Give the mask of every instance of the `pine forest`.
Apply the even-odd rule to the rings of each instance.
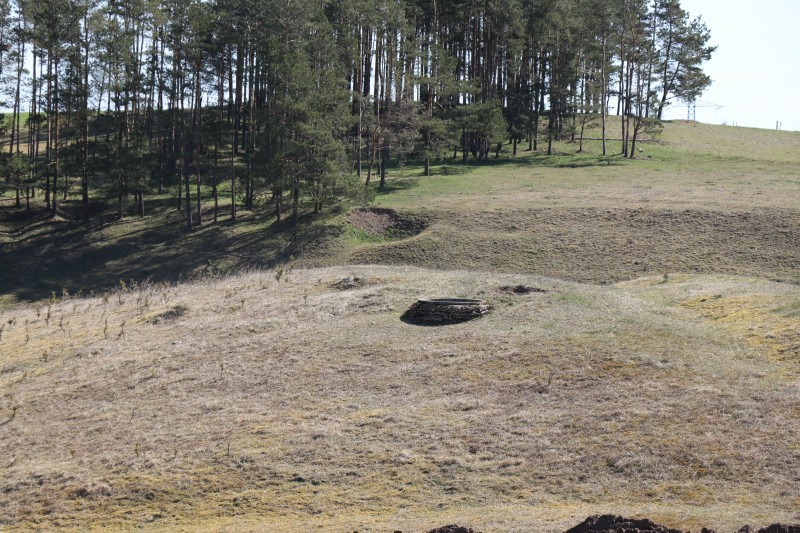
[[[701,67],[714,51],[706,25],[683,10],[678,0],[211,0],[5,0],[0,7],[0,65],[5,112],[1,123],[6,139],[1,162],[6,194],[15,194],[16,205],[50,210],[55,217],[68,201],[74,218],[88,221],[100,204],[118,216],[145,215],[148,195],[170,194],[189,228],[260,205],[264,216],[296,219],[300,211],[316,212],[343,197],[363,194],[385,187],[387,168],[413,161],[429,174],[431,162],[449,158],[466,164],[528,149],[551,153],[553,140],[573,139],[578,145],[590,134],[597,139],[621,139],[621,156],[634,157],[637,141],[658,129],[663,110],[674,101],[693,102],[711,82]],[[612,132],[607,116],[617,115]]]

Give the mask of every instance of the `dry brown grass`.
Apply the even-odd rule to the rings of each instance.
[[[743,525],[800,520],[800,386],[800,360],[795,352],[778,357],[774,344],[753,339],[797,330],[798,287],[735,277],[681,275],[645,278],[614,286],[589,286],[530,276],[357,266],[291,271],[280,282],[268,271],[180,286],[145,286],[94,299],[60,299],[49,306],[18,308],[0,315],[4,328],[0,345],[0,523],[4,529],[69,527],[253,530],[421,530],[453,521],[488,531],[560,531],[599,511],[644,516],[678,527],[714,526],[726,531]],[[479,321],[439,328],[411,326],[398,320],[401,313],[419,296],[483,297],[495,303],[495,312]],[[708,301],[758,317],[752,331]],[[515,296],[497,290],[503,285],[537,286],[550,292]],[[363,287],[343,291],[331,286],[348,275],[369,281]]]

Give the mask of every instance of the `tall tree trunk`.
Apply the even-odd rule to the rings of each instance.
[[[117,136],[117,178],[119,190],[118,193],[118,217],[121,221],[124,216],[124,205],[126,193],[125,189],[126,185],[126,181],[124,175],[123,162],[125,122],[125,116],[120,114],[119,98],[115,98],[115,115],[119,121]]]
[[[20,39],[18,43],[18,47],[17,51],[18,55],[16,69],[16,87],[14,99],[9,147],[9,155],[13,155],[15,140],[15,133],[17,142],[16,151],[19,155],[20,117],[21,111],[20,90],[21,80],[23,69],[23,62],[25,55],[25,43],[24,39]],[[19,177],[17,177],[17,183],[15,183],[16,196],[15,207],[21,207],[21,185],[19,182]],[[21,19],[17,29],[21,32]],[[9,180],[7,175],[6,180]]]
[[[163,33],[163,28],[159,28],[159,41],[160,45],[158,75],[157,108],[155,116],[156,139],[158,155],[158,194],[164,194],[164,153],[167,149],[163,131],[162,129],[163,105],[164,79],[163,81],[164,71],[165,41]]]
[[[249,101],[248,110],[248,136],[246,149],[247,165],[247,192],[246,203],[248,209],[252,209],[254,202],[254,184],[252,174],[252,170],[255,148],[255,111],[256,107],[255,88],[255,76],[256,72],[255,59],[255,45],[250,45],[248,92]]]
[[[358,114],[358,119],[356,127],[356,153],[357,161],[356,165],[357,171],[357,175],[360,179],[362,173],[363,143],[363,108],[364,96],[362,92],[362,88],[364,83],[364,41],[363,36],[364,30],[364,26],[359,26],[358,45],[358,50],[359,54],[357,60],[358,66],[354,82],[353,93],[356,102]]]
[[[180,102],[180,129],[182,133],[181,137],[182,151],[182,158],[180,168],[181,181],[185,186],[185,208],[187,229],[192,231],[193,225],[193,220],[191,200],[191,191],[190,178],[188,173],[191,155],[191,144],[186,133],[185,120],[184,97],[183,99],[184,89],[181,81]]]
[[[182,89],[179,95],[179,89],[181,89],[179,78],[180,74],[179,70],[180,64],[180,50],[176,50],[173,56],[172,91],[170,95],[171,119],[171,129],[170,136],[171,146],[169,164],[169,168],[173,175],[177,171],[179,178],[177,190],[177,212],[182,211],[182,173],[179,168],[178,161],[179,156],[178,147],[178,124],[180,109],[178,100],[182,100]]]
[[[218,113],[215,140],[215,147],[212,183],[212,192],[214,203],[213,221],[216,225],[218,221],[219,202],[218,197],[219,171],[219,154],[222,142],[222,130],[224,119],[224,60],[221,61],[222,65],[218,75]]]
[[[241,116],[243,83],[244,71],[244,61],[245,57],[244,50],[244,45],[238,42],[236,51],[235,94],[234,123],[233,142],[233,149],[234,155],[238,155],[239,141],[239,135]]]
[[[606,36],[604,31],[602,38],[601,72],[601,111],[602,143],[602,155],[607,156],[606,130],[607,126],[606,121],[607,112],[606,107],[607,103],[606,94],[608,87],[606,75]]]
[[[54,89],[54,96],[53,100],[54,104],[54,147],[51,149],[54,151],[53,172],[53,187],[51,200],[52,202],[52,216],[56,218],[58,204],[57,197],[60,160],[59,162],[60,127],[59,123],[60,113],[59,80],[59,67],[60,59],[57,54],[54,59],[54,79],[53,83]]]
[[[52,88],[52,55],[48,49],[47,58],[47,88],[46,103],[47,109],[46,113],[47,119],[47,137],[45,149],[45,195],[46,209],[50,212],[52,208],[51,195],[51,174],[52,152],[52,132],[53,99]]]
[[[39,121],[37,117],[38,109],[37,109],[39,81],[37,77],[37,67],[36,46],[34,43],[33,48],[32,75],[31,90],[31,99],[29,121],[29,143],[28,148],[30,171],[30,180],[33,184],[36,174],[36,162],[38,154]],[[26,196],[26,206],[28,211],[30,211],[30,198],[33,192],[29,192]],[[34,186],[33,191],[36,191]]]
[[[199,160],[203,145],[202,138],[202,97],[200,79],[201,65],[199,60],[195,65],[195,87],[194,110],[192,129],[192,149],[191,156],[194,160],[195,170],[197,176],[196,191],[197,217],[197,226],[202,225],[201,210],[201,177]],[[200,140],[197,143],[198,136]]]
[[[81,132],[82,136],[81,159],[82,168],[81,169],[82,200],[83,210],[83,222],[88,224],[89,218],[89,205],[88,160],[89,124],[88,116],[89,114],[89,70],[90,48],[88,18],[88,3],[84,16],[84,41],[85,45],[84,58],[83,87],[81,114]]]

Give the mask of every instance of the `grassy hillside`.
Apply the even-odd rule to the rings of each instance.
[[[674,527],[736,531],[740,526],[800,521],[800,247],[800,134],[678,123],[667,123],[662,141],[642,144],[636,160],[600,156],[595,141],[580,155],[573,144],[560,144],[554,158],[532,153],[475,165],[439,164],[428,178],[415,166],[391,170],[388,189],[370,206],[345,205],[293,226],[272,224],[263,205],[232,225],[225,216],[188,234],[168,197],[151,198],[146,218],[96,218],[88,228],[61,216],[54,220],[1,206],[0,217],[0,529],[86,528],[179,530],[418,531],[454,522],[485,531],[561,531],[600,511],[646,517]],[[436,328],[411,325],[399,319],[407,307],[422,296],[476,297],[494,304],[492,314],[468,323]],[[509,289],[518,285],[540,289],[525,295]],[[337,283],[352,276],[352,288]]]
[[[449,175],[432,178],[407,178],[406,186],[378,198],[382,206],[424,214],[431,222],[427,230],[411,241],[367,245],[351,253],[356,262],[429,265],[444,268],[450,265],[514,272],[529,272],[590,283],[616,282],[647,274],[681,271],[753,275],[791,282],[800,282],[800,250],[796,245],[800,237],[800,134],[741,129],[679,122],[667,124],[662,142],[644,144],[636,162],[593,155],[526,156],[513,163],[492,166],[464,174],[448,169]],[[595,153],[600,149],[595,142],[588,147]],[[575,148],[566,144],[561,151]]]
[[[162,196],[149,200],[147,217],[127,217],[120,221],[113,215],[94,218],[88,226],[62,217],[54,219],[41,212],[30,215],[21,210],[0,206],[0,273],[0,306],[49,298],[51,294],[100,292],[115,287],[121,281],[128,283],[142,280],[169,281],[254,267],[268,267],[290,261],[292,257],[311,254],[316,247],[340,233],[342,228],[332,223],[341,207],[314,220],[304,220],[295,228],[288,222],[277,225],[264,213],[240,211],[237,223],[232,225],[226,211],[217,224],[210,223],[212,204],[206,203],[206,224],[190,232],[186,232],[183,214],[176,211],[174,199]],[[13,202],[7,197],[4,202],[8,207]]]
[[[199,528],[346,531],[416,531],[454,521],[489,531],[561,531],[597,511],[647,516],[667,525],[733,531],[740,526],[799,520],[800,413],[798,312],[800,289],[786,284],[723,276],[659,276],[602,288],[533,276],[356,266],[277,273],[261,272],[190,284],[126,288],[104,298],[62,300],[1,315],[0,430],[3,480],[0,484],[0,525],[38,528],[96,526],[194,530]],[[423,295],[478,296],[496,305],[494,312],[479,321],[439,328],[413,326],[398,319],[408,305]],[[503,288],[520,284],[546,290],[520,296]],[[357,288],[342,290],[335,284],[348,275],[356,278]]]
[[[638,160],[624,160],[617,156],[601,157],[599,143],[589,141],[583,154],[575,154],[577,144],[560,143],[556,157],[520,152],[519,157],[466,166],[449,162],[434,167],[434,177],[423,177],[418,166],[390,170],[388,191],[379,195],[375,204],[419,221],[424,231],[410,239],[388,239],[347,223],[346,210],[335,209],[301,223],[294,232],[288,224],[276,227],[263,206],[231,225],[225,212],[218,224],[209,224],[211,204],[206,203],[205,225],[187,235],[173,201],[166,196],[149,198],[146,219],[96,217],[88,228],[67,219],[52,220],[13,209],[10,196],[0,200],[0,273],[0,291],[7,304],[50,297],[51,292],[105,290],[124,280],[167,280],[252,266],[273,267],[295,258],[300,265],[316,266],[351,263],[413,264],[441,268],[459,267],[538,274],[592,283],[615,282],[650,274],[679,271],[752,275],[790,282],[799,282],[800,238],[800,134],[677,122],[667,123],[660,142],[639,144]]]

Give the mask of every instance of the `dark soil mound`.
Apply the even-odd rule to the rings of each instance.
[[[523,285],[517,285],[515,286],[503,286],[499,287],[499,290],[504,293],[514,294],[519,295],[525,295],[533,293],[544,293],[548,292],[547,290],[535,287],[530,287]]]
[[[648,532],[657,533],[690,533],[681,530],[669,528],[655,523],[648,519],[633,519],[610,515],[597,515],[589,517],[582,523],[566,531],[565,533],[644,533]],[[736,533],[800,533],[800,525],[792,525],[774,524],[756,531],[748,526],[743,527]],[[432,529],[426,533],[479,533],[470,528],[454,525],[449,525]],[[703,528],[700,533],[715,533],[714,531]]]
[[[773,524],[767,527],[759,529],[757,533],[800,533],[800,524],[794,525]]]
[[[564,533],[635,533],[644,532],[667,533],[686,533],[680,530],[668,528],[654,523],[647,519],[643,519],[639,520],[610,515],[596,515],[589,517],[582,523],[568,530]]]
[[[429,531],[426,533],[480,533],[475,531],[471,528],[466,528],[461,526],[455,525],[448,525],[442,527],[436,528]]]
[[[492,306],[480,300],[458,299],[432,299],[430,300],[419,300],[414,304],[402,315],[401,319],[406,322],[425,325],[442,325],[458,323],[478,318],[486,314],[491,310]]]
[[[428,223],[424,218],[406,214],[400,214],[391,209],[382,208],[354,209],[348,216],[348,223],[354,227],[369,234],[389,238],[404,238],[419,234],[427,227]]]

